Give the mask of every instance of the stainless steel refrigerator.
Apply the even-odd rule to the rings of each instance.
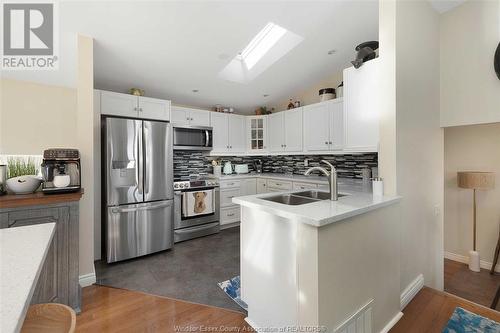
[[[103,122],[103,186],[106,192],[103,196],[105,202],[103,216],[106,220],[103,224],[103,240],[104,252],[108,263],[124,260],[168,249],[173,246],[173,162],[172,129],[171,124],[165,122],[106,117]]]

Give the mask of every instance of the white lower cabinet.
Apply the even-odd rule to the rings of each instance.
[[[287,181],[275,179],[268,179],[267,182],[268,191],[271,192],[283,191],[287,191],[292,190],[293,186],[292,182],[291,181]]]
[[[259,179],[261,178],[257,179],[256,188],[257,186],[257,194],[267,193],[267,179]]]
[[[224,207],[233,206],[232,200],[235,196],[236,197],[240,196],[240,188],[234,188],[230,189],[220,190],[220,203],[221,207]]]
[[[313,189],[317,189],[318,187],[318,185],[313,183],[301,182],[293,182],[293,190],[302,190]]]
[[[221,208],[220,213],[220,223],[221,225],[225,225],[238,222],[240,221],[240,207],[238,206],[234,206],[236,207],[231,207]]]
[[[248,178],[250,179],[243,179],[240,184],[240,195],[242,196],[249,195],[253,195],[257,194],[257,179],[253,178]]]

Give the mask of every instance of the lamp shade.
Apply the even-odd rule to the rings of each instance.
[[[468,171],[463,172],[458,172],[457,177],[458,187],[463,188],[470,189],[485,190],[489,190],[494,188],[495,184],[495,176],[493,172]]]

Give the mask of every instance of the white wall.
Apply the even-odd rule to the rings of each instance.
[[[80,202],[80,240],[79,244],[80,252],[80,275],[94,274],[94,220],[96,212],[95,201],[95,196],[98,191],[95,187],[96,168],[95,164],[97,151],[95,151],[96,131],[98,126],[94,115],[93,106],[93,39],[89,37],[78,35],[78,73],[77,100],[78,104],[77,113],[77,140],[81,156],[82,176],[82,186],[85,192]]]
[[[439,289],[443,289],[443,217],[441,212],[443,205],[443,132],[440,127],[439,96],[439,16],[427,1],[401,1],[396,4],[396,91],[397,161],[397,192],[404,197],[401,206],[402,239],[401,284],[402,290],[422,272],[427,286]]]
[[[484,1],[474,1],[470,0],[441,16],[441,118],[441,126],[452,126],[485,123],[496,122],[500,121],[500,81],[495,74],[493,66],[493,56],[500,40],[500,1],[496,0]]]
[[[29,82],[1,79],[1,86],[2,97],[0,103],[0,112],[2,121],[0,125],[0,154],[29,155],[42,155],[44,149],[59,147],[76,147],[76,113],[77,105],[76,90],[72,88],[53,86]]]
[[[443,289],[443,238],[441,209],[443,204],[443,136],[439,121],[439,17],[427,1],[381,1],[379,13],[381,50],[380,55],[383,66],[383,76],[380,81],[388,90],[384,93],[383,100],[379,162],[380,173],[386,180],[386,193],[390,194],[395,191],[402,196],[400,221],[401,227],[401,275],[400,288],[402,292],[420,273],[424,275],[426,285],[439,289]]]
[[[475,170],[496,172],[496,188],[489,191],[477,191],[477,247],[482,259],[491,264],[499,234],[500,212],[500,123],[490,124],[454,127],[446,128],[444,137],[445,147],[444,161],[445,175],[444,247],[446,252],[469,257],[468,253],[472,248],[472,190],[457,188],[457,171]]]

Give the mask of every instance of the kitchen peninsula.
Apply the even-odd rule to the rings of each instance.
[[[339,201],[322,200],[300,205],[291,205],[265,200],[282,194],[270,193],[233,198],[233,202],[241,206],[241,297],[248,305],[248,321],[255,329],[279,329],[286,327],[326,328],[328,332],[346,332],[357,325],[372,327],[374,332],[379,331],[392,319],[400,314],[399,265],[399,197],[377,197],[366,191],[360,191],[352,186],[341,185]]]

